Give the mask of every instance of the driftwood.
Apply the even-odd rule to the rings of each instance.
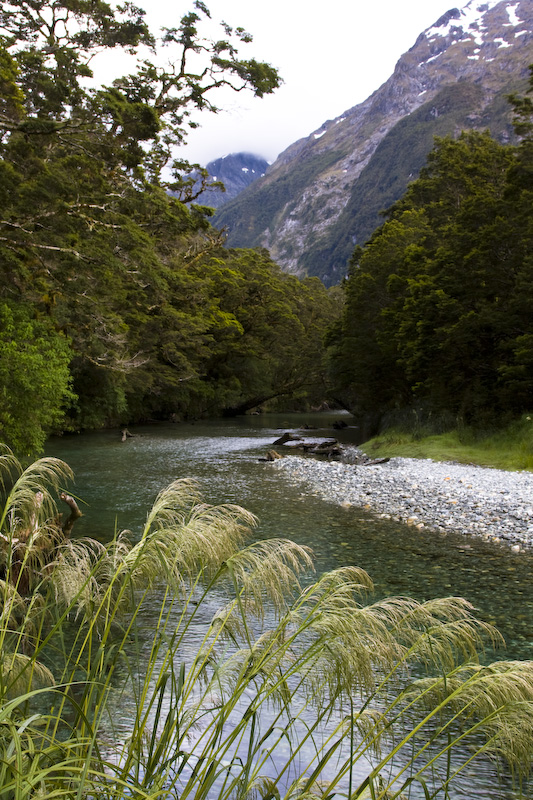
[[[281,445],[296,450],[300,450],[306,453],[331,457],[341,455],[343,451],[341,446],[336,439],[329,439],[324,441],[310,440],[304,440],[300,437],[287,432],[272,444],[277,445]]]
[[[332,427],[337,430],[340,430],[348,427],[348,424],[343,420],[338,420],[333,423]]]
[[[274,447],[275,446],[287,444],[289,442],[294,442],[301,441],[301,437],[286,431],[283,435],[273,442]]]

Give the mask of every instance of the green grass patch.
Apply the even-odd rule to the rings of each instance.
[[[523,416],[518,420],[500,430],[494,431],[477,431],[471,428],[462,428],[439,434],[417,430],[412,432],[391,428],[360,446],[368,455],[384,457],[399,457],[427,458],[437,461],[452,461],[509,470],[533,470],[533,413]]]

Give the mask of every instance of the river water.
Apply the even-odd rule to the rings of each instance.
[[[357,431],[349,427],[337,432],[331,427],[340,414],[329,413],[317,415],[265,415],[169,425],[165,424],[133,428],[134,437],[122,442],[118,430],[53,438],[48,442],[46,454],[64,459],[75,472],[75,484],[68,489],[81,499],[84,516],[76,525],[76,533],[107,540],[116,528],[139,532],[157,493],[176,478],[190,477],[199,481],[208,503],[238,503],[258,516],[260,523],[255,535],[263,537],[282,536],[313,548],[317,573],[342,565],[353,564],[365,568],[374,581],[377,596],[406,595],[422,600],[443,596],[460,595],[473,603],[482,618],[496,625],[503,634],[508,648],[496,657],[533,659],[533,554],[512,552],[508,546],[452,533],[434,533],[374,517],[368,509],[344,508],[305,493],[302,487],[288,484],[283,473],[260,459],[284,430],[297,430],[302,424],[318,428],[308,434],[325,438],[334,436],[347,445],[357,441]],[[453,797],[508,798],[517,796],[506,791],[484,793],[491,776],[482,764],[479,789],[473,790],[472,783]]]

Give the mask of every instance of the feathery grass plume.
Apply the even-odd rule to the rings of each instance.
[[[289,668],[294,662],[293,654],[280,637],[280,631],[277,629],[272,631],[267,631],[257,638],[249,648],[242,647],[223,659],[216,660],[209,686],[211,690],[227,700],[232,697],[253,693],[258,709],[262,702],[276,708],[286,708],[291,696],[285,678]]]
[[[360,741],[368,744],[369,750],[372,757],[381,758],[386,746],[390,744],[392,735],[390,718],[387,713],[377,708],[366,707],[361,709],[355,709],[351,716],[345,718],[345,725],[349,725],[353,726],[354,732]]]
[[[22,535],[26,538],[30,537],[32,532],[44,526],[57,515],[57,507],[50,490],[58,491],[63,482],[73,479],[72,469],[64,462],[55,458],[41,458],[23,470],[19,462],[8,453],[4,453],[0,461],[0,469],[2,473],[2,483],[7,494],[3,510],[0,516],[0,530],[4,530],[7,522],[7,532],[12,536]],[[38,494],[42,494],[42,501],[37,505],[34,498]]]
[[[181,526],[185,521],[189,512],[190,508],[201,502],[201,495],[198,484],[194,479],[183,478],[175,481],[161,491],[158,495],[147,516],[147,520],[144,527],[142,537],[147,536],[154,525],[161,528],[171,528]]]
[[[533,662],[501,661],[484,666],[477,664],[462,665],[444,676],[420,679],[414,682],[405,693],[405,699],[409,701],[417,694],[426,709],[450,709],[457,723],[478,730],[477,722],[482,720],[482,728],[487,738],[487,742],[483,749],[487,753],[501,756],[521,775],[529,772],[533,747]]]
[[[191,509],[190,515],[183,526],[181,532],[179,559],[179,567],[184,574],[193,575],[201,571],[208,577],[214,574],[223,563],[239,551],[251,534],[251,530],[257,523],[255,516],[239,506],[230,504],[215,506],[200,504]]]
[[[197,483],[186,478],[176,481],[159,495],[148,517],[141,540],[133,547],[124,560],[123,568],[134,581],[145,582],[164,575],[167,580],[173,578],[180,584],[185,577],[192,580],[200,571],[207,577],[214,574],[226,560],[239,549],[250,534],[250,528],[256,524],[256,517],[237,505],[212,506],[201,503]]]
[[[264,798],[272,798],[272,800],[280,800],[280,794],[274,780],[267,776],[258,776],[255,780],[245,787],[245,793],[242,795],[249,800],[264,800]]]
[[[322,576],[318,582],[304,591],[291,612],[291,625],[302,632],[300,650],[305,656],[306,690],[321,703],[326,695],[338,699],[349,696],[352,692],[372,691],[375,686],[377,667],[389,668],[403,655],[403,649],[391,632],[392,625],[397,621],[400,607],[409,610],[409,601],[383,601],[370,606],[363,605],[361,601],[372,587],[372,582],[365,571],[355,568],[342,568]]]
[[[505,644],[503,638],[494,626],[475,618],[473,605],[463,598],[449,597],[432,599],[423,603],[414,603],[410,617],[404,618],[394,633],[410,652],[411,657],[415,657],[424,664],[440,666],[441,670],[452,670],[460,661],[477,660],[479,653],[483,652],[486,641],[493,647]]]
[[[50,669],[30,656],[15,652],[11,653],[4,650],[0,656],[0,684],[2,697],[9,699],[20,696],[37,688],[54,686],[55,682],[54,676]]]
[[[315,781],[309,785],[309,781],[304,777],[296,780],[285,795],[284,800],[324,800],[328,795],[328,785],[327,781]]]
[[[40,581],[43,568],[53,560],[55,550],[60,541],[64,538],[58,520],[57,506],[50,491],[58,491],[62,482],[72,478],[72,472],[68,465],[58,459],[50,458],[40,459],[23,470],[18,461],[8,452],[4,452],[0,460],[1,481],[4,491],[4,504],[0,514],[0,556],[6,578],[16,587],[20,594],[30,595]]]
[[[8,446],[0,442],[0,488],[3,494],[7,492],[15,481],[17,476],[22,472],[22,467],[19,461]]]
[[[210,633],[212,638],[216,638],[221,637],[226,638],[235,643],[237,643],[245,637],[246,633],[246,625],[242,617],[242,606],[235,598],[228,603],[218,608],[212,618],[210,624]]]
[[[218,693],[223,697],[234,693],[238,684],[242,681],[243,677],[247,677],[252,657],[252,650],[248,648],[241,648],[223,660],[217,660],[213,673],[212,678],[209,683],[210,689],[215,686]]]
[[[109,580],[111,572],[108,567],[107,548],[98,541],[90,539],[66,540],[57,550],[55,563],[51,565],[49,579],[56,602],[61,608],[76,608],[76,617],[84,613],[87,617],[95,612],[109,586]]]
[[[389,598],[367,605],[360,603],[361,582],[346,580],[344,571],[335,572],[304,593],[304,602],[297,610],[300,625],[306,618],[307,630],[320,640],[327,639],[328,648],[309,649],[309,654],[316,654],[308,660],[308,680],[313,692],[320,695],[325,691],[335,697],[348,696],[354,692],[363,693],[373,692],[383,676],[391,672],[403,673],[411,662],[422,661],[427,668],[452,669],[464,657],[475,658],[486,636],[493,642],[498,636],[493,627],[474,618],[471,612],[471,605],[459,598],[449,598],[421,603],[408,598]]]
[[[297,592],[302,591],[297,577],[313,567],[310,549],[285,539],[269,539],[253,543],[227,558],[227,569],[248,612],[262,619],[268,602],[279,612],[287,608],[287,600]]]

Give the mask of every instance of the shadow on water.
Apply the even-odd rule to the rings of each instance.
[[[508,647],[497,658],[533,659],[533,553],[515,553],[507,546],[452,532],[443,533],[417,529],[397,522],[376,518],[368,509],[344,508],[307,493],[301,484],[292,485],[284,473],[259,460],[284,430],[295,430],[305,423],[318,429],[303,431],[303,436],[322,438],[334,436],[345,443],[356,443],[358,432],[350,427],[337,432],[331,426],[340,415],[268,415],[204,421],[194,424],[160,425],[131,429],[135,436],[122,444],[119,432],[104,432],[51,439],[46,454],[64,459],[75,472],[75,485],[70,489],[83,500],[85,516],[77,524],[77,533],[106,540],[117,527],[138,534],[157,493],[175,479],[187,477],[198,480],[207,503],[238,503],[258,516],[260,523],[255,535],[261,537],[282,536],[313,547],[317,572],[348,564],[362,566],[374,579],[377,596],[406,595],[422,600],[449,595],[462,596],[472,602],[483,619],[496,625],[504,636]],[[454,797],[487,797],[482,788],[463,795],[460,788]],[[497,799],[517,796],[502,790]]]

